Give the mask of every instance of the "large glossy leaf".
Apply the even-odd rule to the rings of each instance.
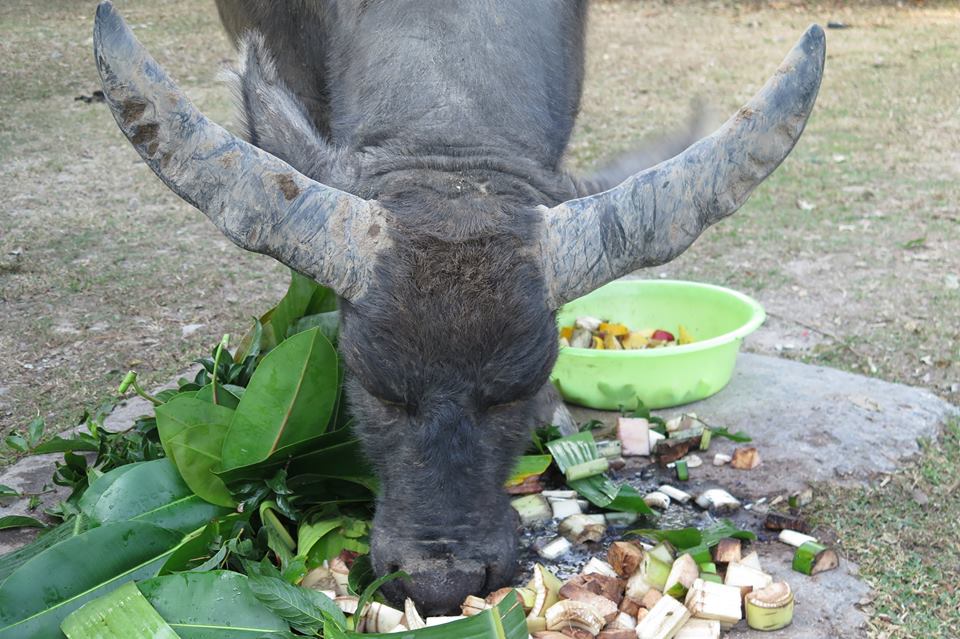
[[[225,571],[183,573],[146,580],[138,584],[144,596],[182,639],[229,639],[258,638],[271,633],[283,633],[289,630],[288,624],[279,616],[273,613],[255,597],[249,586],[247,577],[238,573]]]
[[[201,388],[194,397],[199,400],[217,404],[231,409],[235,409],[239,403],[239,397],[232,392],[226,385],[217,383],[215,390],[212,382]],[[214,389],[216,393],[216,398],[214,395]]]
[[[153,577],[181,540],[182,534],[151,524],[142,522],[122,522],[99,527],[65,540],[42,552],[23,564],[0,585],[0,639],[54,638],[61,636],[59,626],[65,617],[86,602],[101,596],[129,581]]]
[[[324,431],[330,419],[337,396],[338,365],[336,352],[328,340],[315,328],[287,339],[266,356],[257,368],[234,414],[222,451],[223,469],[230,470],[264,461],[280,448],[307,440]]]
[[[160,459],[121,467],[105,474],[93,483],[80,500],[79,507],[97,525],[132,520],[146,521],[185,534],[201,528],[210,520],[230,513],[229,509],[211,504],[197,496],[184,481],[170,459]]]
[[[133,582],[128,582],[107,595],[89,602],[69,615],[60,626],[69,639],[178,639],[178,635],[164,620],[144,597]]]
[[[336,464],[335,473],[340,474],[344,472],[363,475],[372,474],[362,452],[360,442],[348,428],[343,428],[333,431],[325,432],[293,445],[280,448],[268,459],[259,463],[217,473],[229,484],[241,480],[258,479],[271,476],[280,468],[288,468],[293,474],[317,470],[318,465],[323,468],[333,468],[332,464]]]
[[[76,536],[87,530],[90,522],[86,516],[81,515],[72,518],[52,529],[41,534],[31,544],[0,557],[0,582],[2,582],[23,564],[45,550],[65,540]]]
[[[156,408],[157,427],[166,457],[174,458],[168,442],[182,431],[188,428],[202,424],[213,424],[227,428],[233,416],[234,411],[224,406],[216,405],[195,397],[178,396],[169,402]]]
[[[233,507],[236,503],[222,479],[215,474],[221,467],[221,451],[227,430],[217,424],[200,424],[183,430],[168,441],[172,456],[183,479],[194,493],[210,503],[225,507]]]

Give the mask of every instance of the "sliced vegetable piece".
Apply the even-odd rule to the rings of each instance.
[[[793,569],[809,576],[834,569],[839,566],[839,559],[836,552],[816,542],[809,541],[797,548],[793,561]]]
[[[748,625],[753,629],[765,631],[772,631],[781,629],[789,625],[793,621],[794,607],[794,597],[790,587],[786,582],[776,582],[766,587],[747,594],[744,601],[745,614]]]

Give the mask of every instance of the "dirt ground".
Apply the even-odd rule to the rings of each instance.
[[[720,114],[731,113],[760,87],[808,23],[841,22],[849,28],[828,30],[826,73],[817,108],[797,149],[736,216],[709,231],[681,258],[649,276],[693,279],[732,286],[758,298],[770,313],[767,325],[749,342],[748,349],[826,364],[928,388],[960,404],[960,19],[957,2],[941,3],[658,2],[596,2],[591,10],[588,68],[582,113],[570,152],[570,164],[584,169],[648,136],[684,125],[694,99],[702,99]],[[266,258],[244,253],[225,240],[204,218],[161,185],[122,138],[104,104],[77,99],[99,88],[91,53],[94,0],[4,0],[0,12],[0,434],[20,427],[39,412],[55,429],[73,424],[82,408],[103,402],[128,369],[135,368],[149,383],[165,381],[227,332],[240,332],[283,291],[286,271]],[[213,2],[116,0],[139,37],[209,117],[235,128],[228,92],[215,75],[234,56],[217,22]],[[878,626],[875,636],[902,636]]]

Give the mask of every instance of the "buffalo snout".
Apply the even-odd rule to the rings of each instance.
[[[508,506],[506,511],[490,513],[485,524],[474,526],[455,526],[431,532],[422,531],[412,536],[403,534],[403,528],[375,521],[371,542],[371,553],[374,569],[378,575],[401,571],[410,577],[387,582],[381,590],[394,604],[401,607],[406,598],[412,599],[423,616],[460,614],[460,605],[468,595],[484,596],[489,592],[509,584],[516,570],[518,537],[515,512]]]

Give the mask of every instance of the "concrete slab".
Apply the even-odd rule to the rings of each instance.
[[[755,498],[801,489],[809,482],[858,483],[878,473],[894,471],[903,460],[919,453],[918,438],[935,437],[946,419],[958,414],[957,408],[926,390],[773,357],[741,353],[731,383],[717,395],[677,409],[656,412],[666,418],[685,412],[694,412],[708,424],[747,431],[761,455],[762,465],[750,471],[736,471],[727,467],[715,467],[710,463],[715,452],[730,453],[738,445],[724,439],[715,439],[702,467],[691,473],[698,481],[719,483],[741,497]],[[612,424],[617,414],[571,406],[571,411],[578,421],[597,419]]]

